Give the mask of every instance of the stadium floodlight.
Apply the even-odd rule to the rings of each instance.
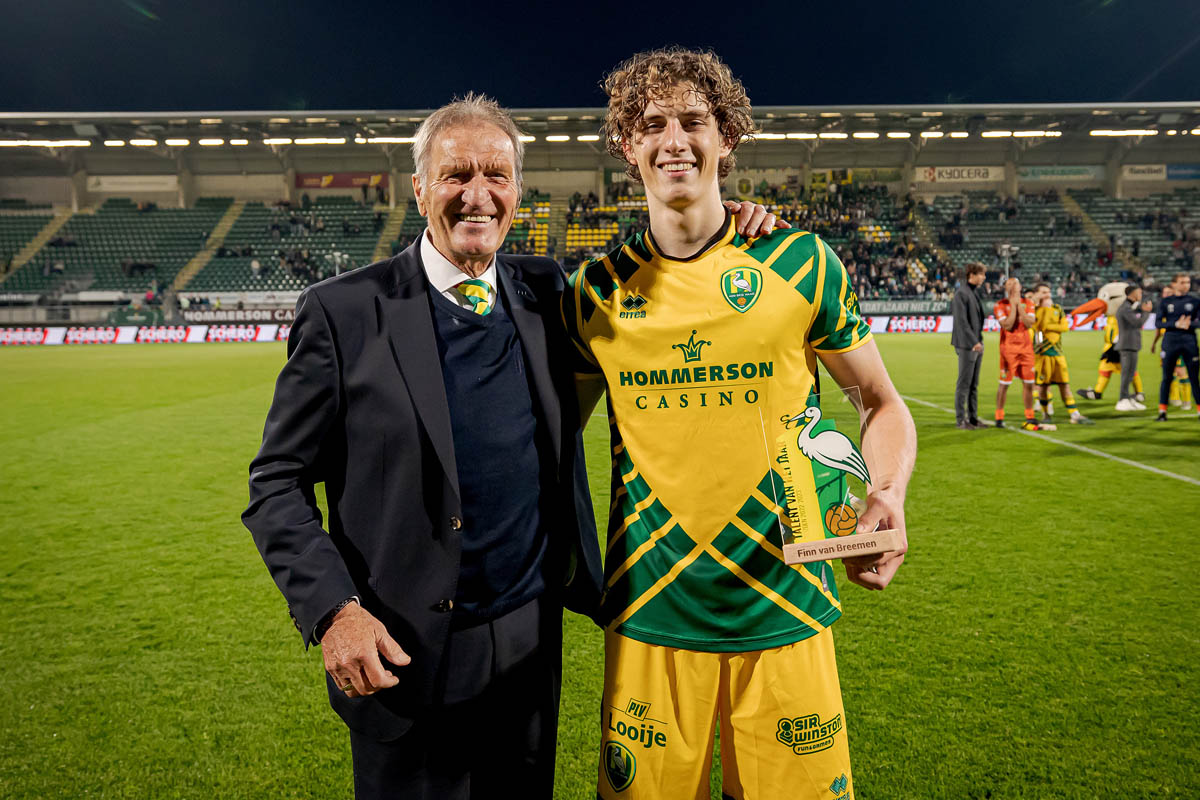
[[[906,131],[889,131],[886,136],[891,139],[907,139],[911,137],[911,133]]]
[[[982,138],[1009,138],[1013,136],[1012,131],[1002,130],[994,130],[990,131],[984,131],[980,134]]]
[[[367,139],[360,135],[356,135],[353,141],[357,144],[363,144],[367,143]]]
[[[847,139],[848,135],[843,132],[822,132],[818,134],[820,139]]]
[[[1089,135],[1094,136],[1124,137],[1127,136],[1151,136],[1159,134],[1157,130],[1149,129],[1129,129],[1121,130],[1099,129],[1089,131]]]
[[[1196,129],[1191,130],[1191,134],[1194,135],[1200,135],[1200,128],[1196,128]]]
[[[128,143],[132,146],[141,147],[151,147],[159,145],[157,141],[158,140],[146,138],[140,138],[136,139],[130,139]]]
[[[292,139],[287,137],[276,137],[274,138],[266,138],[263,140],[263,144],[268,145],[288,145],[292,143]]]
[[[595,134],[584,134],[576,137],[576,140],[582,142],[594,142],[599,140],[599,135]]]
[[[806,140],[817,139],[818,135],[815,133],[807,132],[793,132],[785,134],[787,139],[798,140]]]
[[[224,144],[224,139],[218,138],[203,138],[198,141],[199,146],[220,146]]]
[[[48,148],[69,147],[86,147],[91,146],[91,142],[87,140],[0,140],[0,146],[9,147],[44,147]]]
[[[751,135],[751,140],[763,140],[774,141],[787,139],[786,134],[780,133],[759,132]]]
[[[520,135],[518,140],[524,143],[528,143],[536,141],[536,137],[529,135]]]
[[[288,118],[278,117],[274,117],[267,120],[271,123],[290,123],[292,119]]]
[[[1177,131],[1173,129],[1166,131],[1166,135],[1170,136],[1177,135]]]
[[[205,125],[211,125],[220,124],[224,121],[220,118],[200,118],[200,124]]]
[[[368,137],[365,142],[372,144],[410,144],[415,141],[415,137]]]
[[[249,140],[244,138],[239,138],[235,139],[230,139],[229,144],[233,146],[245,146],[249,144]]]
[[[859,131],[852,134],[853,138],[858,139],[879,139],[879,133],[871,131]]]
[[[942,138],[944,135],[944,133],[940,131],[922,131],[920,134],[921,138]]]
[[[969,137],[969,133],[965,131],[953,131],[949,133],[950,138],[954,138],[956,139]]]
[[[126,146],[126,142],[123,140],[118,139],[114,140],[105,140],[103,144],[107,147],[121,147]]]
[[[167,146],[177,147],[185,147],[190,145],[190,140],[185,138],[169,138],[164,141]]]
[[[294,139],[292,144],[299,145],[338,145],[347,143],[344,137],[335,138],[319,137],[304,137]]]
[[[565,142],[570,140],[570,136],[566,135],[548,135],[545,137],[545,141],[550,142]]]

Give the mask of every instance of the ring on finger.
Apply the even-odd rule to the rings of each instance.
[[[868,568],[870,572],[877,575],[878,574],[878,570],[877,566],[872,566]]]
[[[340,691],[347,692],[353,688],[352,682],[347,682],[345,685],[340,687]]]

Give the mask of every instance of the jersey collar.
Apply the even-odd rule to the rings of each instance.
[[[724,224],[717,231],[697,252],[686,258],[674,258],[663,254],[654,242],[651,230],[647,227],[644,239],[647,248],[654,259],[679,262],[690,262],[698,260],[709,252],[732,241],[736,234],[731,212],[726,208]]]

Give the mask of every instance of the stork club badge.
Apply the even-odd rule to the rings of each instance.
[[[779,420],[784,429],[775,439],[775,463],[783,484],[783,493],[779,503],[784,509],[786,521],[781,520],[784,559],[788,564],[824,561],[830,559],[869,555],[898,549],[903,541],[898,531],[880,529],[857,534],[859,519],[867,504],[850,491],[849,477],[863,483],[863,498],[871,481],[869,469],[858,447],[850,437],[836,429],[832,419],[824,416],[815,394],[798,414],[784,414]]]
[[[762,275],[757,269],[750,267],[738,267],[727,270],[721,275],[720,282],[721,291],[724,298],[734,310],[743,313],[750,309],[755,303],[760,295],[762,287]]]

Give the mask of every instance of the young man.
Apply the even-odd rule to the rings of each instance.
[[[1128,284],[1121,282],[1112,282],[1100,288],[1097,298],[1076,308],[1071,312],[1072,316],[1082,313],[1087,314],[1083,321],[1087,322],[1102,314],[1105,316],[1102,341],[1102,351],[1099,361],[1097,378],[1093,386],[1080,389],[1076,392],[1080,397],[1090,400],[1101,400],[1113,374],[1121,372],[1119,353],[1116,348],[1118,333],[1116,311],[1124,300],[1124,291]],[[1135,372],[1132,378],[1135,400],[1141,403],[1144,399],[1142,380],[1139,373]]]
[[[1176,361],[1173,374],[1174,378],[1170,386],[1168,397],[1169,405],[1180,408],[1185,411],[1191,409],[1191,390],[1189,378],[1181,356]],[[1161,326],[1163,302],[1175,295],[1171,283],[1161,289],[1160,312],[1157,316],[1156,333],[1149,350],[1154,354],[1158,345],[1167,330]],[[1165,409],[1161,409],[1155,421],[1165,421]],[[1174,280],[1178,280],[1178,274]]]
[[[1022,396],[1024,412],[1023,430],[1038,431],[1038,426],[1034,419],[1033,395],[1034,373],[1034,354],[1030,331],[1035,322],[1035,309],[1032,300],[1022,296],[1020,283],[1017,278],[1009,278],[1005,283],[1006,297],[996,303],[994,313],[1000,325],[1000,370],[995,413],[996,427],[1004,427],[1006,393],[1014,378],[1022,381]]]
[[[1053,413],[1049,393],[1050,385],[1057,385],[1072,424],[1093,424],[1079,412],[1069,385],[1069,372],[1061,341],[1062,334],[1068,330],[1069,326],[1064,310],[1053,301],[1051,287],[1043,282],[1035,287],[1034,301],[1036,307],[1034,328],[1035,376],[1044,422],[1051,422]]]
[[[966,265],[962,280],[956,288],[951,305],[953,324],[951,342],[958,356],[958,375],[955,392],[956,425],[960,429],[977,429],[985,427],[978,418],[978,385],[983,352],[982,332],[984,316],[981,304],[977,295],[978,287],[984,282],[986,271],[985,266],[977,261]]]
[[[1142,329],[1148,315],[1153,309],[1152,303],[1143,300],[1143,290],[1139,285],[1129,285],[1125,290],[1126,302],[1120,305],[1115,314],[1118,325],[1118,334],[1115,346],[1120,358],[1122,374],[1119,399],[1114,408],[1122,412],[1146,410],[1146,406],[1135,397],[1135,389],[1132,384],[1132,377],[1137,371],[1138,358],[1142,343]]]
[[[1176,363],[1181,362],[1190,378],[1193,393],[1200,387],[1200,352],[1197,345],[1195,330],[1200,327],[1200,300],[1190,294],[1191,280],[1187,273],[1178,273],[1173,279],[1171,286],[1172,296],[1163,298],[1159,307],[1156,323],[1158,328],[1165,331],[1162,348],[1162,380],[1160,386],[1158,421],[1166,421],[1167,404]],[[1198,396],[1197,409],[1200,414],[1200,396]]]
[[[720,182],[733,167],[733,149],[754,127],[745,90],[716,55],[672,48],[635,55],[606,78],[609,107],[603,133],[611,151],[645,187],[651,225],[604,258],[586,265],[573,276],[562,307],[586,372],[580,385],[592,402],[606,387],[612,442],[613,482],[604,595],[598,619],[607,631],[599,795],[604,798],[706,798],[714,735],[719,720],[725,797],[852,798],[854,789],[831,628],[841,606],[826,564],[789,567],[781,556],[781,482],[764,449],[764,429],[818,401],[817,358],[840,386],[858,388],[864,453],[873,481],[857,529],[904,528],[904,499],[915,456],[915,431],[910,415],[889,379],[842,266],[829,246],[808,231],[778,232],[751,241],[740,237],[720,202]],[[907,545],[898,551],[845,561],[848,579],[872,590],[887,587],[903,560]],[[821,512],[804,504],[810,520]]]

